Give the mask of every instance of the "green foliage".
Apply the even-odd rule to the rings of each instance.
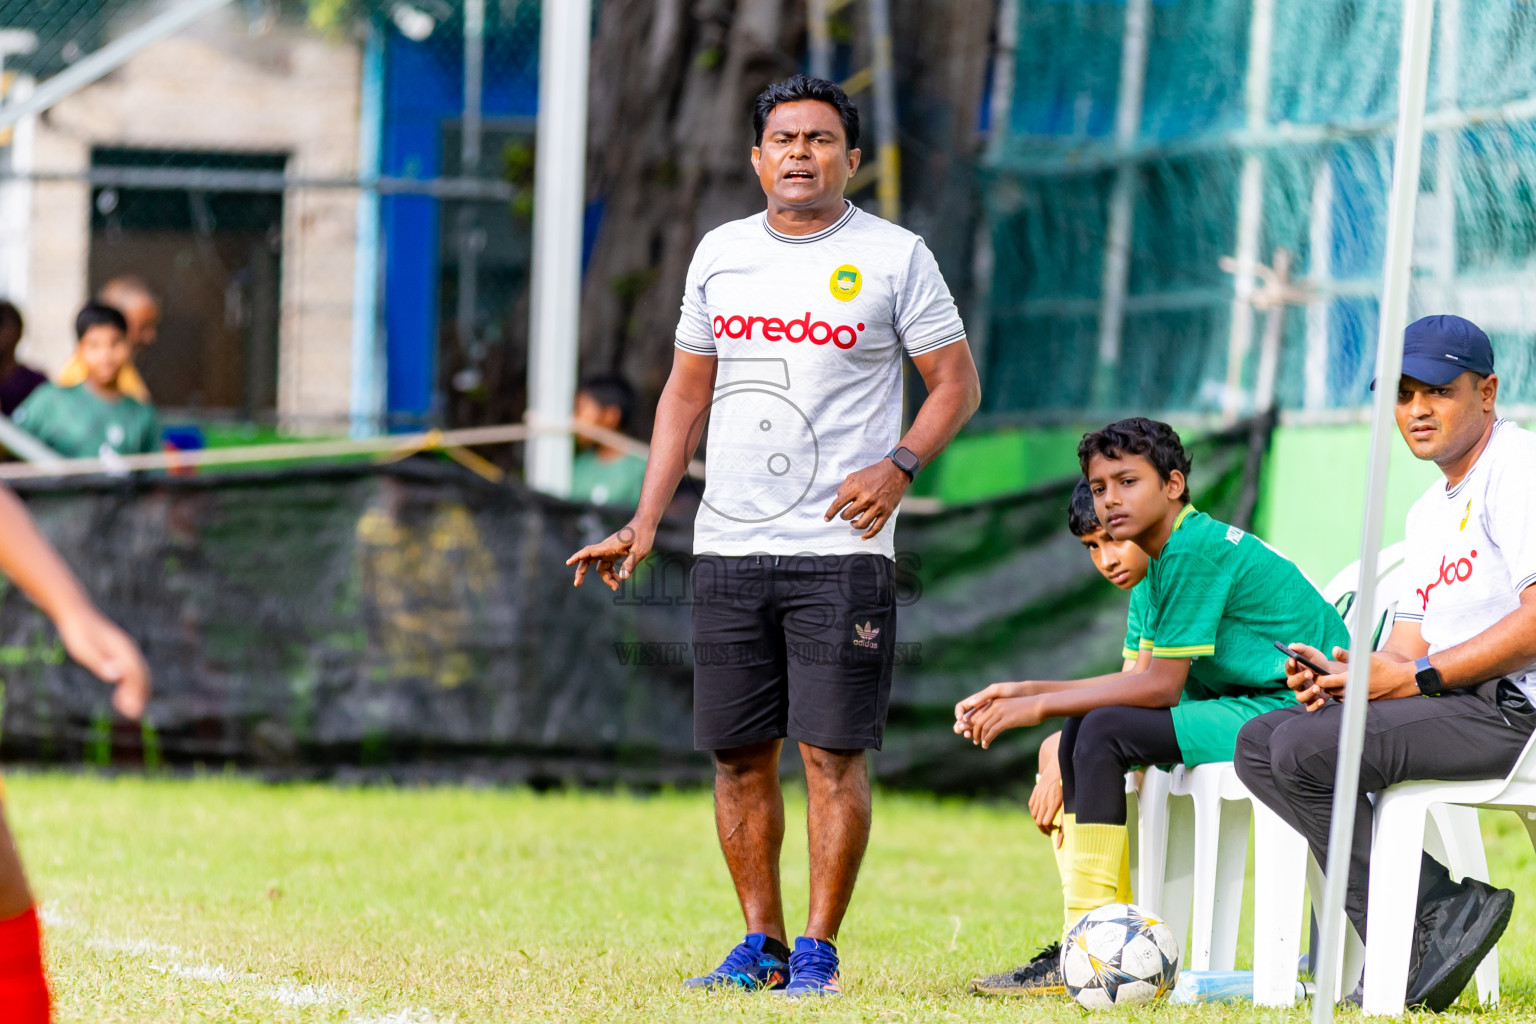
[[[107,767],[111,762],[112,740],[112,722],[111,713],[106,705],[99,705],[93,718],[85,748],[85,762],[96,767]]]

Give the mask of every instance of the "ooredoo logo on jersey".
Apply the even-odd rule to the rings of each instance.
[[[1447,556],[1443,557],[1435,579],[1422,588],[1416,588],[1416,595],[1421,598],[1422,610],[1427,611],[1430,594],[1437,586],[1448,586],[1467,581],[1472,577],[1478,552],[1473,548],[1468,556],[1457,559],[1451,559]]]
[[[762,339],[772,342],[787,341],[794,343],[809,341],[815,345],[824,345],[829,342],[841,349],[851,349],[856,344],[860,332],[865,330],[865,323],[833,325],[825,321],[811,319],[812,315],[808,310],[802,317],[790,319],[749,315],[715,315],[712,320],[713,334],[717,340],[723,337],[735,339],[756,340],[760,327]]]

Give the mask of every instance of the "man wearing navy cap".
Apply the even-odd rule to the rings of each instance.
[[[1475,780],[1503,778],[1513,769],[1536,724],[1536,435],[1497,416],[1493,350],[1484,331],[1458,316],[1436,314],[1408,326],[1395,413],[1400,430],[1415,458],[1434,461],[1444,473],[1412,507],[1407,517],[1405,576],[1390,634],[1371,660],[1366,735],[1360,770],[1346,902],[1349,919],[1364,939],[1373,813],[1368,794],[1407,780]],[[1293,650],[1333,671],[1321,677],[1288,659],[1288,679],[1299,705],[1252,719],[1238,735],[1234,764],[1249,790],[1305,836],[1320,864],[1326,862],[1347,651],[1335,647],[1332,660],[1305,644],[1291,644]],[[1514,894],[1472,879],[1454,882],[1441,864],[1424,855],[1406,1002],[1439,1011],[1455,1000],[1510,921]]]

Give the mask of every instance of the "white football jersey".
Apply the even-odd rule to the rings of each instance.
[[[1488,444],[1466,477],[1456,487],[1447,489],[1443,480],[1436,481],[1408,512],[1406,531],[1405,583],[1395,618],[1419,622],[1431,654],[1470,640],[1519,607],[1521,590],[1536,584],[1536,435],[1500,418]],[[1509,675],[1536,703],[1536,664]]]
[[[790,236],[772,230],[764,213],[722,225],[702,238],[690,265],[675,344],[684,350],[719,358],[718,373],[708,424],[706,484],[695,527],[694,552],[727,555],[894,553],[894,517],[868,542],[843,519],[822,520],[845,476],[882,460],[899,440],[902,407],[900,351],[916,356],[965,339],[965,330],[936,262],[920,236],[848,204],[838,222],[814,235]]]

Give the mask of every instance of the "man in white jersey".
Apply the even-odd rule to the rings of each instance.
[[[1416,458],[1435,461],[1444,474],[1409,510],[1406,533],[1406,583],[1388,639],[1371,657],[1370,688],[1346,902],[1349,919],[1364,938],[1373,812],[1367,795],[1404,780],[1488,780],[1508,775],[1536,726],[1536,463],[1536,436],[1497,416],[1492,346],[1483,331],[1461,317],[1444,315],[1421,318],[1407,328],[1396,412],[1399,429]],[[1268,713],[1247,723],[1238,736],[1235,765],[1247,788],[1306,836],[1320,864],[1326,861],[1340,717],[1344,682],[1348,652],[1336,647],[1331,665],[1314,648],[1292,643],[1292,649],[1334,671],[1320,679],[1291,658],[1286,667],[1299,707]],[[1471,879],[1456,884],[1442,865],[1424,856],[1406,1003],[1441,1011],[1454,1001],[1509,922],[1514,894]]]
[[[614,590],[649,552],[660,519],[709,420],[707,483],[696,522],[693,609],[695,747],[714,753],[717,830],[749,932],[714,971],[689,981],[689,987],[733,986],[796,995],[840,993],[836,938],[868,839],[871,807],[864,751],[880,748],[889,697],[896,628],[892,534],[898,503],[918,471],[941,452],[979,405],[979,383],[960,318],[935,261],[920,237],[855,207],[842,196],[860,161],[858,111],[836,84],[798,75],[768,88],[756,101],[751,159],[767,199],[767,212],[720,226],[701,240],[688,273],[671,374],[660,400],[639,510],[619,533],[572,556],[578,586],[589,565]],[[796,739],[807,773],[811,903],[804,933],[788,948],[777,866],[785,827],[778,768],[784,739]],[[929,391],[910,429],[901,436],[901,353],[911,356]]]

